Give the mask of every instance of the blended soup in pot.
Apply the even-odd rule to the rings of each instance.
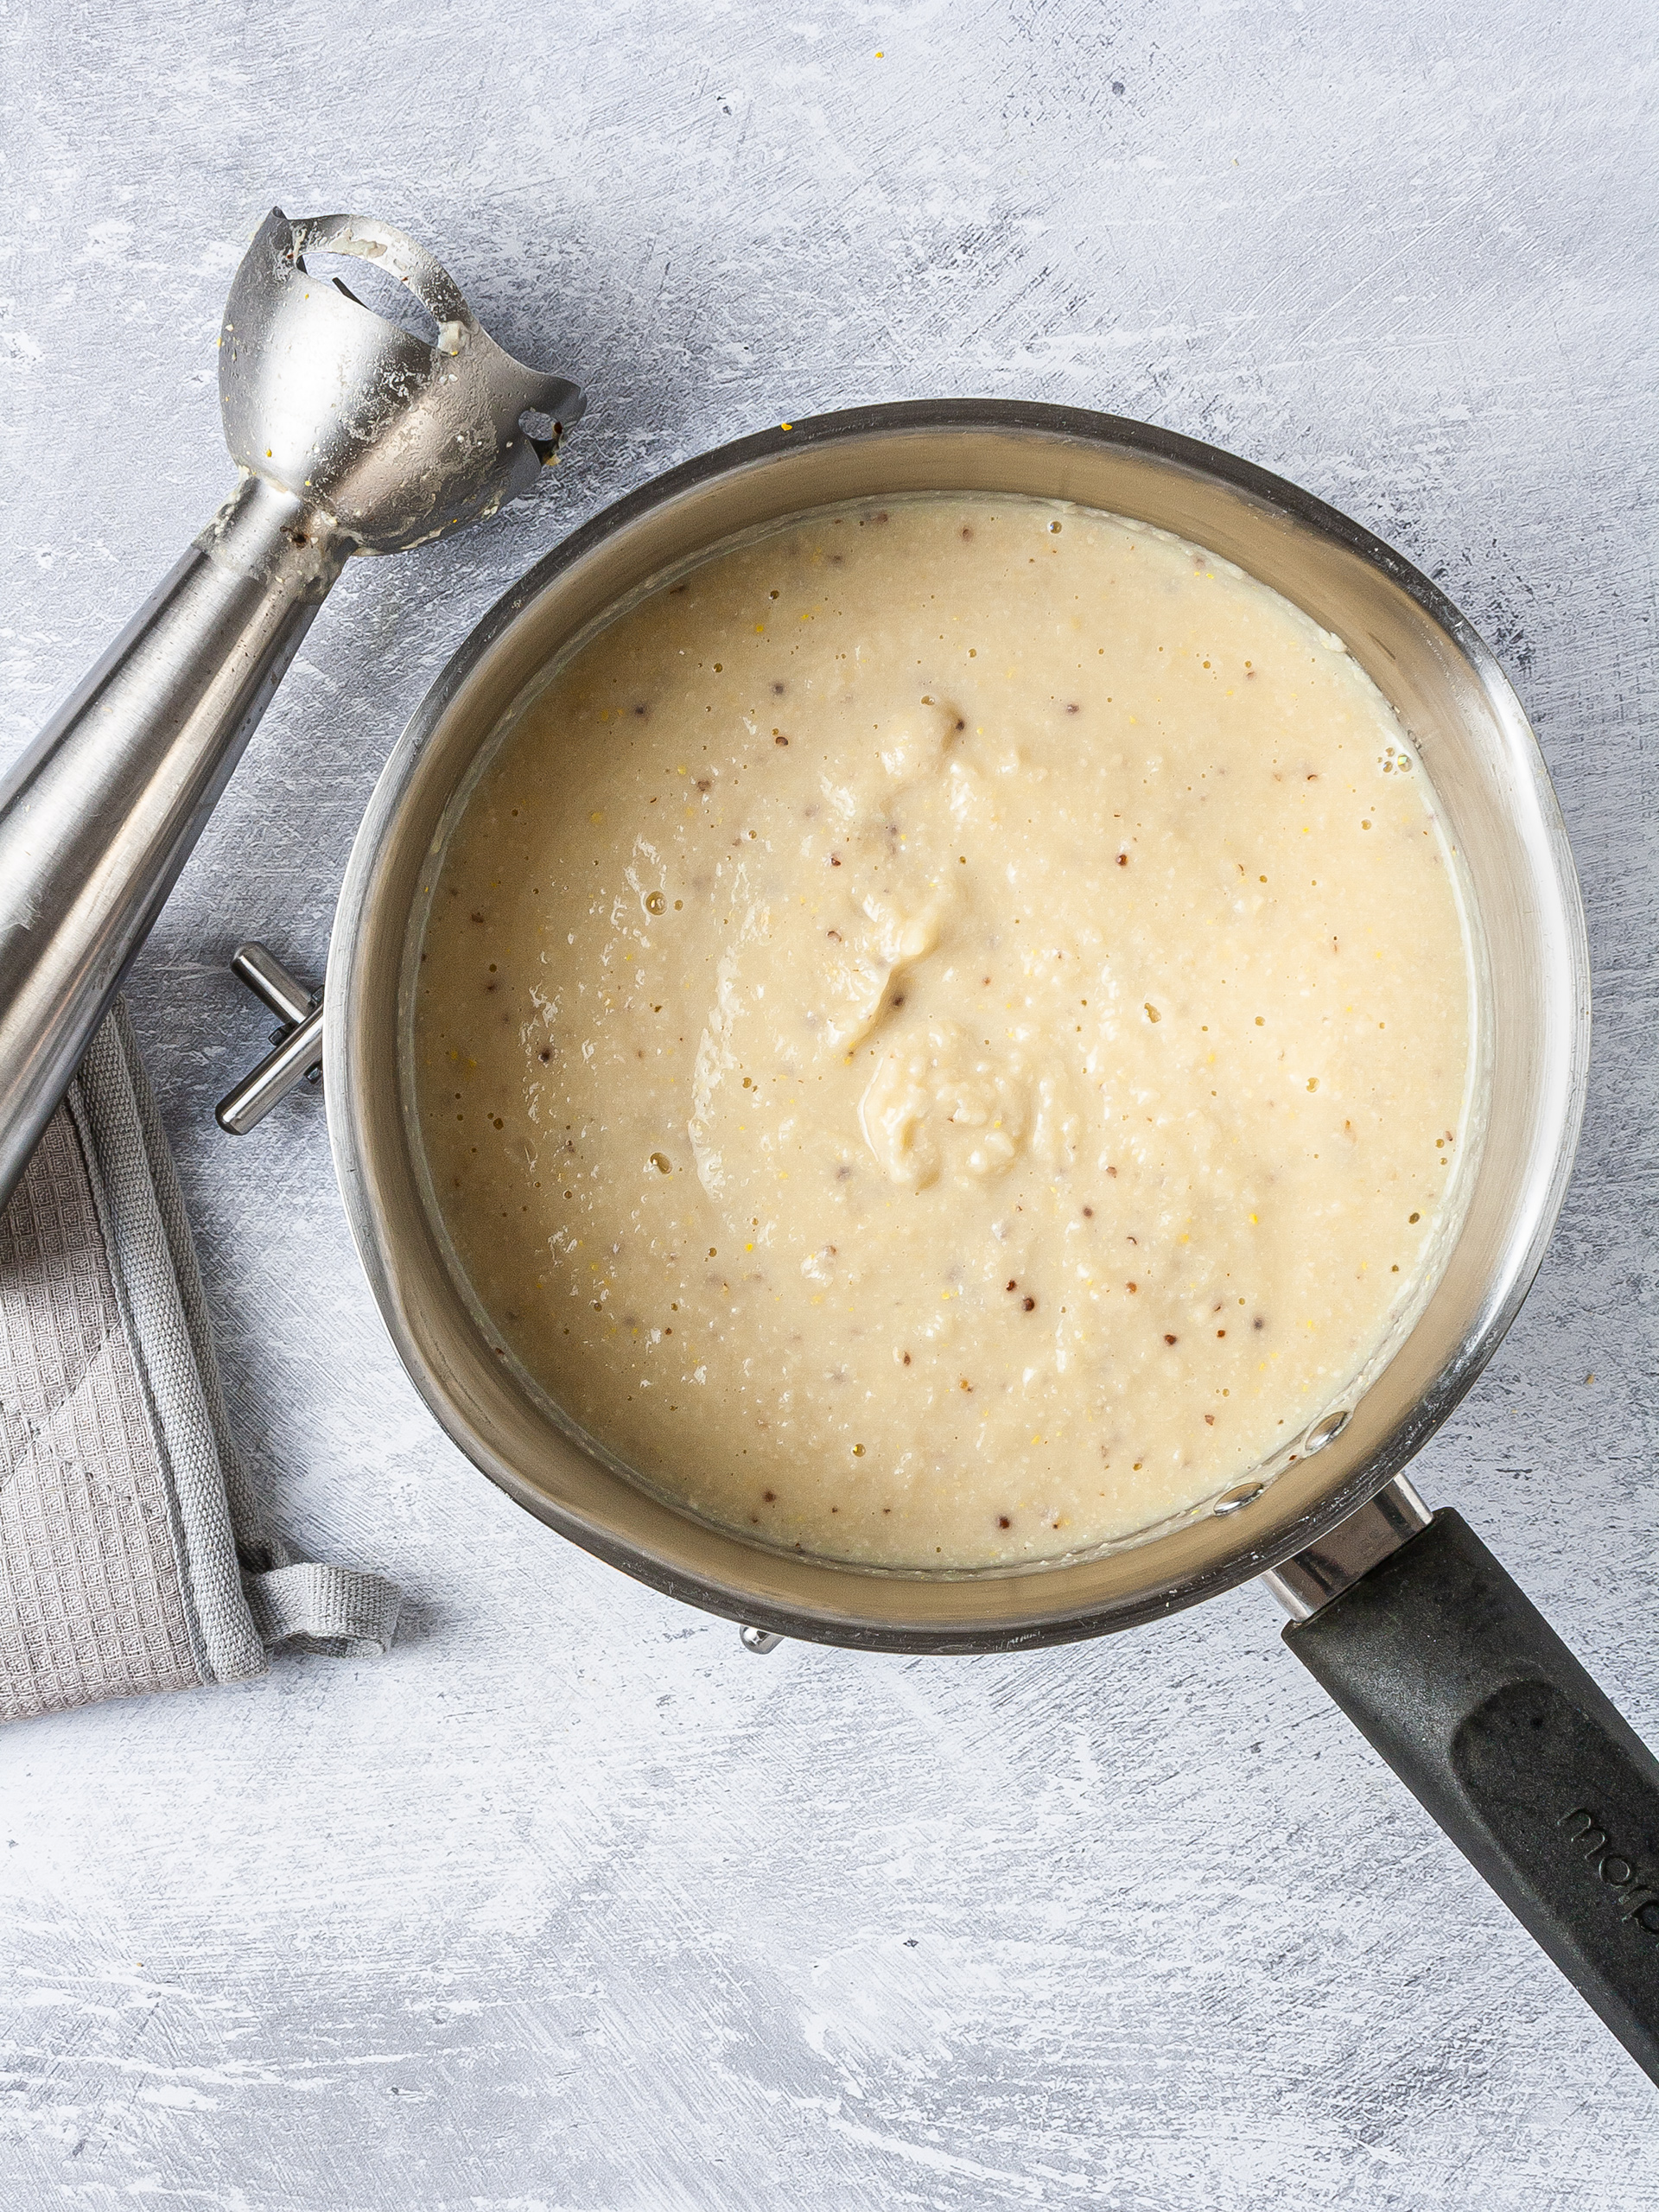
[[[883,1567],[960,1569],[1052,1558],[1141,1531],[1228,1489],[1338,1409],[1422,1294],[1462,1132],[1471,1046],[1470,966],[1435,798],[1395,715],[1339,640],[1238,568],[1150,526],[1036,499],[933,495],[816,514],[728,547],[631,606],[557,668],[490,754],[433,863],[411,1042],[419,1126],[432,1197],[492,1341],[573,1420],[661,1492],[760,1541]]]

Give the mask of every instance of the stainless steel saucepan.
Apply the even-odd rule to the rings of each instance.
[[[1014,1650],[1127,1628],[1262,1574],[1294,1617],[1285,1637],[1649,2072],[1659,2078],[1659,1765],[1456,1514],[1431,1514],[1400,1471],[1476,1379],[1526,1295],[1562,1200],[1584,1103],[1589,1035],[1587,950],[1577,886],[1556,803],[1520,703],[1486,648],[1446,598],[1386,545],[1302,492],[1217,450],[1134,422],[1055,407],[964,401],[873,407],[780,428],[693,461],[615,505],[533,569],[481,622],[427,696],[385,768],[354,846],[330,948],[324,1080],[337,1167],[356,1244],[402,1359],[438,1420],[474,1462],[530,1511],[594,1554],[671,1595],[739,1621],[756,1648],[784,1637],[904,1653]],[[883,1572],[780,1551],[692,1516],[639,1484],[620,1462],[548,1418],[471,1313],[423,1198],[412,1102],[411,1001],[422,892],[470,770],[547,671],[652,582],[741,532],[832,504],[922,492],[1039,494],[1146,520],[1231,559],[1339,635],[1402,716],[1431,777],[1458,857],[1474,946],[1479,1110],[1456,1235],[1434,1290],[1381,1375],[1269,1468],[1146,1538],[1046,1567],[963,1573]],[[582,776],[579,753],[554,771]]]

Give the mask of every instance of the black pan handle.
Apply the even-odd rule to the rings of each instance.
[[[1652,2078],[1659,2082],[1659,1764],[1498,1562],[1454,1511],[1446,1510],[1307,1618],[1286,1627],[1284,1639]]]

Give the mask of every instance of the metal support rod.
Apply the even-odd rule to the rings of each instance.
[[[246,1135],[289,1090],[321,1065],[323,1009],[319,1003],[256,1069],[220,1101],[214,1112],[217,1122],[229,1135]]]
[[[232,973],[287,1025],[302,1023],[321,1001],[321,992],[313,993],[297,981],[264,944],[252,940],[238,947],[230,963]]]

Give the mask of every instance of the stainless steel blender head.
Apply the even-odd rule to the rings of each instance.
[[[346,560],[353,553],[404,551],[490,516],[534,483],[583,405],[575,385],[516,361],[488,338],[445,269],[411,238],[376,219],[346,214],[293,220],[275,208],[256,235],[233,279],[219,343],[221,413],[239,483],[211,523],[0,786],[0,1206],[8,1199],[131,957],[143,941],[256,724]]]
[[[563,426],[582,412],[582,393],[567,379],[531,370],[505,353],[485,332],[447,270],[418,244],[391,226],[357,215],[289,219],[276,209],[256,236],[232,282],[220,337],[219,391],[226,442],[239,467],[327,512],[335,531],[359,551],[403,551],[488,516],[529,487],[556,451]]]

